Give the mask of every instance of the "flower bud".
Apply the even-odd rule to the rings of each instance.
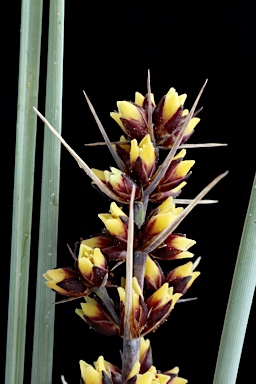
[[[138,184],[143,185],[148,182],[152,175],[155,169],[156,163],[156,153],[148,133],[141,141],[138,146],[138,144],[136,139],[131,140],[130,159],[130,166],[129,168],[131,177],[135,179]]]
[[[150,196],[150,200],[155,202],[158,201],[162,201],[168,197],[171,196],[175,198],[180,194],[181,190],[186,184],[185,180],[190,176],[191,172],[189,172],[191,168],[195,162],[194,160],[188,160],[182,161],[186,153],[185,149],[183,149],[174,157],[163,178],[159,183],[157,187]]]
[[[168,282],[170,286],[172,286],[175,293],[179,293],[183,295],[184,295],[189,288],[197,277],[200,275],[200,272],[193,272],[194,268],[193,262],[189,262],[176,268],[169,272],[166,277],[166,282]]]
[[[82,360],[81,359],[79,363],[80,365],[81,376],[84,384],[112,384],[112,380],[110,379],[109,374],[108,368],[106,362],[103,357],[104,356],[100,356],[96,362],[94,362],[94,368],[92,365],[88,364]]]
[[[101,219],[109,233],[113,236],[123,239],[127,240],[127,223],[128,219],[127,215],[123,212],[121,208],[119,208],[115,202],[112,202],[110,206],[110,213],[103,214],[99,214],[98,217]]]
[[[143,186],[147,183],[152,176],[154,172],[156,167],[157,159],[156,151],[153,145],[149,133],[139,142],[135,139],[128,141],[122,136],[119,143],[115,145],[115,149],[118,155],[127,168],[130,177],[135,180],[138,185]]]
[[[125,133],[128,136],[132,139],[142,140],[144,136],[148,133],[148,128],[147,123],[146,114],[143,108],[131,102],[123,101],[117,101],[118,112],[113,112],[109,114],[119,125]]]
[[[183,106],[187,96],[188,95],[184,94],[179,96],[175,89],[171,88],[165,96],[161,100],[155,109],[153,115],[153,122],[155,126],[155,133],[157,145],[162,147],[169,148],[172,146],[185,121],[188,110],[183,110]],[[199,123],[200,119],[193,117],[190,121],[186,129],[181,143],[186,142],[193,132],[195,127]]]
[[[170,234],[166,239],[163,244],[162,244],[157,248],[149,254],[153,257],[164,260],[171,260],[185,258],[190,258],[194,256],[194,254],[190,252],[186,251],[197,242],[196,241],[189,239],[183,234]]]
[[[100,234],[102,235],[95,236],[90,238],[83,241],[83,244],[87,245],[92,248],[96,247],[100,248],[101,252],[106,256],[108,260],[125,260],[126,258],[126,248],[124,248],[120,246],[115,244],[112,238],[104,234]]]
[[[92,328],[99,333],[108,336],[115,335],[119,334],[119,328],[105,307],[99,303],[94,299],[86,295],[85,299],[86,303],[81,303],[81,309],[76,309],[76,313]]]
[[[99,248],[92,248],[88,246],[83,241],[80,245],[79,253],[78,258],[78,268],[86,283],[87,287],[100,287],[106,284],[108,274],[107,269],[107,264],[104,256]]]
[[[139,337],[140,333],[144,326],[147,318],[147,308],[145,302],[144,304],[143,295],[141,289],[136,278],[137,277],[133,277],[132,284],[133,289],[132,296],[132,309],[134,321],[133,328],[132,330],[134,334],[133,337]],[[124,287],[118,287],[117,289],[119,294],[120,302],[120,307],[121,311],[120,316],[122,320],[122,325],[123,323],[124,313],[126,297],[126,292]],[[121,334],[123,332],[122,331],[123,327],[121,330]]]
[[[152,350],[150,344],[150,340],[148,339],[144,339],[144,337],[141,337],[140,342],[140,366],[140,373],[144,373],[151,367],[153,363],[152,354]]]
[[[183,209],[182,207],[176,208],[172,197],[168,197],[153,213],[151,217],[147,220],[146,221],[144,227],[144,234],[146,238],[149,238],[157,235],[162,231],[167,228],[176,217],[181,213]]]
[[[148,291],[155,291],[162,286],[162,285],[164,281],[164,275],[159,265],[155,262],[154,262],[148,255],[146,259],[145,270],[145,284]]]
[[[74,270],[70,268],[56,268],[58,269],[48,270],[43,276],[46,280],[46,286],[52,289],[58,293],[65,296],[72,297],[81,297],[87,295],[87,287],[81,279],[79,273]]]
[[[165,283],[155,292],[147,299],[146,303],[149,313],[148,320],[147,318],[147,323],[143,331],[143,335],[149,332],[153,331],[161,325],[164,320],[168,317],[175,304],[178,300],[182,294],[177,293],[173,293],[173,287],[169,287],[168,283]]]
[[[110,190],[114,192],[115,195],[119,197],[124,201],[129,201],[133,185],[135,186],[135,197],[138,198],[141,193],[139,188],[131,178],[126,175],[118,169],[114,167],[110,167],[111,172],[106,170],[104,171],[92,168],[92,172],[105,184],[107,185]],[[94,182],[91,184],[95,184]]]

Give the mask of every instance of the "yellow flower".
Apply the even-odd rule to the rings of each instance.
[[[110,190],[114,192],[115,195],[122,199],[122,201],[129,201],[133,185],[135,186],[135,195],[137,199],[140,195],[140,191],[138,187],[132,179],[123,172],[118,169],[114,167],[110,167],[110,171],[106,170],[104,171],[93,168],[91,170],[103,183],[107,185]],[[96,185],[94,182],[92,184]]]
[[[191,169],[195,162],[194,160],[183,160],[186,154],[186,150],[182,149],[173,159],[170,164],[163,177],[159,183],[156,189],[152,192],[150,196],[150,200],[155,202],[162,201],[168,197],[171,196],[175,198],[179,195],[182,189],[186,184],[185,180],[189,177],[191,173]]]
[[[52,289],[58,293],[65,296],[72,297],[81,297],[87,295],[87,287],[80,277],[78,272],[70,268],[56,268],[58,269],[48,270],[43,276],[46,280],[46,286]]]
[[[81,303],[81,309],[75,309],[76,314],[80,316],[91,328],[100,333],[107,336],[111,335],[115,335],[119,334],[119,328],[106,308],[104,307],[94,299],[86,295],[85,299],[85,303]]]
[[[148,132],[147,121],[146,114],[143,108],[131,102],[123,101],[117,101],[118,112],[113,112],[109,115],[115,120],[125,133],[127,135],[132,139],[136,139],[141,140]]]
[[[174,292],[177,292],[183,294],[187,291],[194,281],[200,274],[198,271],[194,272],[194,264],[191,262],[189,262],[176,268],[169,272],[166,277],[166,282],[168,282],[174,288]]]
[[[159,265],[155,262],[154,262],[148,255],[146,259],[145,270],[145,282],[146,286],[149,291],[156,290],[162,285],[164,280],[164,276],[162,271]]]
[[[103,214],[99,214],[98,216],[102,221],[111,235],[118,236],[118,237],[127,238],[127,225],[125,224],[125,220],[128,216],[123,212],[121,208],[119,208],[115,202],[112,202],[110,206],[110,213]]]
[[[146,221],[145,226],[145,236],[148,237],[152,237],[158,234],[169,226],[174,219],[181,213],[183,209],[182,207],[176,208],[172,197],[170,196],[157,208],[154,215],[153,215]]]
[[[80,246],[78,258],[78,268],[80,272],[85,280],[87,285],[90,287],[99,287],[105,284],[108,276],[107,271],[107,264],[104,256],[99,248],[92,248],[88,246],[82,242]]]
[[[156,249],[152,252],[150,254],[152,257],[164,260],[169,260],[185,258],[190,258],[194,256],[194,254],[190,252],[188,252],[188,249],[195,244],[196,244],[196,241],[186,238],[186,236],[181,234],[170,234],[166,239],[162,245],[161,245]]]
[[[158,328],[169,315],[177,301],[181,297],[181,293],[174,293],[173,287],[169,287],[168,283],[165,283],[146,300],[146,304],[149,311],[149,314],[145,328],[143,330],[143,335],[153,331]]]
[[[157,144],[161,147],[170,148],[173,144],[177,136],[183,125],[188,114],[188,110],[184,110],[183,108],[187,95],[185,94],[179,95],[174,88],[170,88],[168,92],[161,100],[154,111],[153,116],[153,122],[155,126],[155,132]],[[190,137],[194,130],[195,126],[199,123],[200,119],[196,117],[192,117],[186,129],[183,137],[182,142],[183,144]]]
[[[108,372],[103,356],[100,356],[96,362],[94,362],[94,367],[91,365],[82,360],[80,360],[79,365],[80,363],[80,368],[81,374],[84,384],[102,384],[102,377],[103,371],[107,376]]]

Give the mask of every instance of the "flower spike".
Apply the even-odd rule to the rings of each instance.
[[[102,230],[86,239],[80,239],[76,244],[74,252],[69,249],[74,261],[74,268],[59,268],[47,271],[44,275],[48,287],[67,297],[66,301],[83,297],[84,301],[76,312],[90,328],[105,336],[120,336],[123,340],[123,348],[121,353],[122,369],[100,357],[91,365],[80,359],[81,384],[186,384],[188,380],[178,377],[179,368],[175,367],[162,373],[153,366],[152,352],[149,340],[145,340],[144,336],[151,332],[155,332],[167,319],[176,303],[194,300],[195,298],[182,299],[200,273],[196,270],[201,258],[182,263],[183,259],[190,259],[195,255],[189,251],[196,242],[182,233],[174,232],[181,222],[197,204],[213,204],[217,200],[203,200],[204,196],[229,172],[222,173],[210,183],[193,199],[177,199],[190,176],[195,160],[184,160],[186,148],[207,147],[226,144],[209,143],[205,144],[185,144],[200,120],[196,115],[202,110],[196,108],[207,81],[203,85],[190,111],[183,109],[187,94],[178,94],[173,86],[162,98],[158,104],[155,103],[150,84],[150,73],[148,70],[147,87],[147,95],[135,92],[135,101],[117,101],[117,111],[110,114],[124,132],[119,141],[110,141],[88,97],[84,95],[102,135],[117,165],[106,170],[90,169],[40,113],[34,108],[38,115],[68,150],[82,168],[92,180],[92,184],[112,200],[109,212],[97,214],[104,225]],[[158,165],[160,147],[169,151],[162,164]],[[187,207],[176,207],[176,203],[187,205]],[[62,376],[62,384],[67,384]]]

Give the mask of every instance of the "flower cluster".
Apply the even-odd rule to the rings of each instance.
[[[152,356],[150,343],[148,339],[141,338],[139,360],[134,365],[126,381],[127,383],[142,384],[186,384],[187,380],[178,376],[179,368],[175,367],[172,369],[165,372],[161,373],[153,366]],[[81,360],[80,365],[82,379],[84,384],[118,384],[122,383],[122,371],[117,366],[110,363],[100,356],[93,366]]]
[[[195,116],[196,101],[190,112],[184,108],[186,94],[180,95],[172,87],[156,106],[153,95],[149,92],[145,97],[136,91],[135,102],[121,101],[117,102],[118,111],[112,112],[111,116],[124,131],[120,139],[109,147],[117,164],[108,170],[90,169],[84,165],[86,171],[95,186],[112,198],[109,212],[97,215],[105,227],[100,232],[80,241],[78,254],[71,252],[75,260],[74,268],[59,268],[47,271],[44,275],[48,287],[69,298],[84,298],[80,308],[75,311],[92,329],[106,336],[118,335],[123,338],[123,356],[122,369],[104,360],[101,355],[93,366],[80,360],[81,379],[84,384],[113,384],[132,383],[145,384],[149,383],[184,384],[188,381],[178,377],[178,367],[160,374],[153,365],[150,344],[143,337],[156,329],[167,319],[177,302],[187,291],[201,272],[195,271],[197,263],[187,262],[171,268],[166,272],[161,269],[161,262],[194,257],[188,249],[196,243],[184,234],[174,231],[184,215],[184,209],[176,206],[175,200],[182,190],[194,164],[194,160],[184,160],[187,150],[179,148],[192,134],[200,119]],[[126,343],[132,343],[137,351],[133,357],[127,356]],[[126,262],[126,268],[132,268],[133,277],[123,276],[123,269],[118,267]],[[159,150],[167,149],[168,153],[164,161],[160,164]]]

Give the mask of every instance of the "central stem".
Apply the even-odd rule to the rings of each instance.
[[[142,203],[138,204],[134,207],[134,198],[135,188],[133,188],[131,196],[129,213],[128,236],[127,245],[126,268],[125,306],[124,325],[123,347],[122,362],[122,383],[126,382],[133,368],[135,363],[139,361],[140,347],[140,337],[135,337],[132,328],[136,320],[134,319],[133,296],[132,280],[133,276],[136,277],[140,286],[143,292],[144,277],[145,263],[146,257],[145,253],[134,253],[133,245],[134,235],[134,215],[136,224],[137,224],[137,218],[140,217],[140,226],[142,225],[145,219],[145,215],[147,203],[147,198],[145,204]]]

